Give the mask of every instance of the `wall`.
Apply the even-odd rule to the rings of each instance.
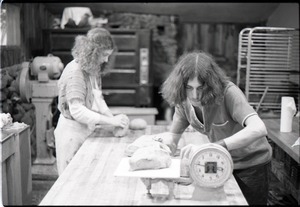
[[[52,21],[52,16],[46,9],[43,4],[33,4],[23,3],[19,4],[21,11],[21,16],[20,14],[21,20],[21,46],[24,53],[24,57],[27,61],[32,58],[43,54],[43,42],[42,29],[49,28]]]
[[[1,8],[1,31],[4,31],[0,33],[1,38],[1,45],[20,45],[20,8],[14,5],[8,4],[4,4]],[[9,38],[7,38],[8,33],[9,34]]]
[[[10,29],[16,25],[20,25],[20,31],[18,35],[21,36],[19,41],[15,41],[13,45],[1,46],[1,65],[0,72],[1,76],[0,93],[0,113],[10,113],[13,119],[13,122],[23,122],[26,124],[30,125],[31,133],[31,144],[32,146],[31,151],[33,158],[36,154],[35,119],[35,111],[33,103],[24,103],[21,99],[19,90],[20,74],[22,70],[22,62],[27,61],[36,56],[42,55],[43,48],[42,33],[42,28],[48,28],[52,17],[46,10],[43,4],[29,4],[20,3],[16,4],[3,4],[8,6],[8,8],[15,8],[10,10],[8,17],[7,25],[9,33],[8,34],[8,41],[15,40],[16,32]],[[11,21],[13,17],[15,21]]]
[[[299,4],[297,3],[281,3],[278,7],[270,16],[266,24],[267,26],[272,27],[285,27],[298,28],[299,30]]]
[[[43,28],[48,28],[52,21],[52,15],[48,12],[43,4],[35,4],[19,3],[11,4],[5,3],[1,6],[7,8],[6,24],[7,30],[7,46],[5,47],[1,46],[1,67],[7,67],[16,64],[20,63],[23,61],[28,61],[32,58],[36,56],[42,55],[43,48],[42,31]],[[17,54],[21,56],[17,59],[15,58],[18,62],[11,61],[10,55],[5,54],[11,54],[12,46],[15,51],[15,48],[21,52]],[[10,53],[7,52],[9,49]]]
[[[229,3],[212,2],[210,3],[206,2],[202,3],[186,2],[177,3],[171,2],[157,2],[153,3],[149,2],[139,3],[136,2],[132,3],[106,3],[94,2],[85,3],[82,1],[78,3],[70,1],[67,3],[49,3],[45,4],[51,13],[57,15],[61,15],[63,11],[64,7],[76,6],[85,7],[90,7],[94,15],[99,15],[99,11],[103,10],[117,12],[148,14],[165,15],[174,15],[179,16],[181,20],[185,22],[202,23],[250,23],[265,22],[269,16],[280,3],[260,3],[256,2],[248,3],[249,2],[237,3],[233,2]]]

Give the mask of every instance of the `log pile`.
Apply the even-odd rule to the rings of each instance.
[[[16,64],[9,67],[2,68],[0,71],[1,73],[1,86],[0,84],[1,90],[1,113],[8,113],[12,116],[13,122],[20,122],[25,124],[30,125],[31,131],[31,153],[34,157],[36,153],[35,147],[36,143],[35,134],[35,106],[31,103],[26,103],[21,100],[20,96],[18,79],[22,68],[20,64]]]

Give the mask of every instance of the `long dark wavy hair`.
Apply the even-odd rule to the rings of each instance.
[[[103,28],[95,28],[90,30],[89,30],[86,36],[82,35],[78,35],[75,39],[75,43],[72,49],[72,55],[75,60],[80,64],[82,70],[89,74],[96,75],[103,75],[107,73],[109,69],[113,67],[114,59],[114,53],[110,57],[108,63],[104,63],[100,64],[99,60],[102,54],[106,50],[116,50],[114,42],[110,32]]]
[[[218,65],[214,59],[211,55],[202,51],[196,50],[196,51],[185,53],[181,56],[169,76],[165,81],[162,86],[160,91],[164,99],[172,106],[179,104],[185,101],[187,97],[186,92],[186,87],[188,80],[197,77],[199,82],[203,84],[202,94],[200,98],[200,101],[203,106],[208,104],[219,103],[223,98],[224,90],[229,79],[225,73]]]

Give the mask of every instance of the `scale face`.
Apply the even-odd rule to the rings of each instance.
[[[227,150],[223,147],[217,144],[212,143],[208,143],[200,146],[200,148],[195,151],[192,156],[190,160],[189,167],[191,178],[193,179],[194,183],[197,187],[201,187],[212,188],[222,187],[225,183],[230,177],[233,171],[233,162],[231,156]]]

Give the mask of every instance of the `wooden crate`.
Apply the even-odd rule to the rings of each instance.
[[[3,205],[30,205],[31,203],[32,184],[31,163],[30,133],[30,128],[28,126],[23,129],[15,132],[11,132],[1,131],[0,149],[1,155],[1,163],[2,167],[1,171],[2,185],[2,199]]]

